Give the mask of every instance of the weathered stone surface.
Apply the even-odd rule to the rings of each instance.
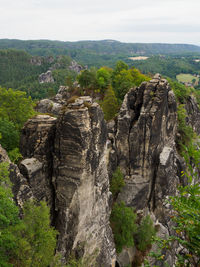
[[[50,70],[49,70],[45,73],[43,73],[39,75],[39,83],[54,83],[54,79],[52,75],[52,71]]]
[[[109,191],[109,183],[105,160],[106,138],[107,133],[102,111],[97,104],[92,104],[90,98],[82,97],[70,106],[58,120],[57,125],[55,144],[54,169],[54,180],[56,199],[56,208],[57,212],[56,221],[56,226],[60,233],[59,240],[59,250],[64,256],[68,256],[72,251],[78,252],[82,247],[82,256],[86,258],[93,255],[97,254],[98,258],[99,266],[110,266],[113,258],[115,257],[115,251],[112,240],[112,233],[109,225],[110,203],[109,203],[111,195]],[[84,100],[91,105],[88,107],[84,106]],[[92,261],[88,266],[92,265]]]
[[[28,158],[21,161],[21,162],[19,166],[21,172],[27,180],[32,190],[34,196],[38,201],[45,200],[46,200],[47,191],[46,184],[45,174],[43,170],[43,163],[42,163],[35,158]]]
[[[62,104],[54,102],[53,100],[47,99],[42,99],[44,100],[40,100],[37,104],[36,109],[35,107],[36,111],[37,111],[41,113],[46,113],[56,115],[58,115],[62,107]]]

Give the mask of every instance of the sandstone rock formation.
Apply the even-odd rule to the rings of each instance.
[[[39,83],[54,83],[54,78],[53,78],[51,70],[49,70],[45,73],[41,73],[43,74],[39,75]]]
[[[96,261],[98,266],[105,267],[115,266],[116,256],[111,229],[109,223],[109,217],[111,209],[111,194],[109,190],[109,178],[118,165],[124,174],[126,185],[118,196],[116,201],[123,201],[129,206],[134,207],[139,214],[150,214],[159,229],[158,234],[162,236],[171,233],[170,208],[165,201],[171,195],[176,194],[176,187],[180,180],[181,172],[184,168],[184,160],[177,154],[175,142],[177,131],[177,110],[175,97],[167,81],[156,75],[151,81],[142,83],[140,87],[132,88],[125,97],[117,119],[106,124],[103,118],[103,114],[98,104],[93,102],[90,97],[79,97],[70,103],[66,103],[69,96],[68,88],[62,86],[54,99],[41,101],[38,109],[42,112],[49,112],[49,108],[53,109],[56,118],[46,115],[39,115],[29,120],[23,128],[21,138],[21,151],[24,158],[19,166],[21,174],[16,166],[10,163],[14,171],[11,178],[14,183],[13,189],[18,204],[22,205],[26,199],[34,197],[39,201],[44,199],[50,204],[52,222],[59,231],[58,244],[58,251],[62,252],[63,262],[73,253],[78,257],[82,257],[89,262],[89,267]],[[200,126],[198,118],[200,112],[195,101],[191,96],[186,106],[188,114],[188,121],[199,134]],[[123,266],[131,262],[136,252],[135,249],[128,249],[124,248],[123,252],[118,258],[117,266]],[[0,146],[0,161],[8,160],[5,152]],[[174,255],[167,255],[167,262],[171,267],[174,263]]]
[[[40,115],[30,120],[26,123],[22,132],[21,141],[21,151],[25,159],[21,162],[20,167],[21,172],[28,181],[34,196],[37,200],[46,199],[51,208],[52,221],[60,233],[58,240],[58,249],[62,254],[64,258],[69,256],[72,252],[88,260],[92,266],[96,259],[98,266],[110,266],[115,259],[115,251],[111,229],[109,225],[110,206],[111,194],[109,190],[109,182],[105,156],[107,132],[103,114],[98,104],[92,102],[91,97],[81,97],[64,108],[58,119],[45,115]]]
[[[37,103],[36,110],[37,111],[41,113],[46,113],[58,116],[62,108],[62,107],[70,97],[69,87],[65,86],[60,86],[60,87],[56,95],[51,99],[45,99],[41,100]]]

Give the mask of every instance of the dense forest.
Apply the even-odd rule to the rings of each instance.
[[[45,57],[33,57],[25,51],[9,49],[10,50],[0,50],[0,85],[6,88],[14,88],[14,89],[26,92],[28,96],[30,96],[34,99],[39,99],[47,97],[50,97],[56,93],[60,85],[65,85],[67,77],[72,80],[73,82],[76,76],[76,72],[75,72],[69,68],[72,60],[69,56]],[[49,70],[52,70],[52,75],[55,81],[51,83],[39,83],[39,75]]]
[[[158,44],[128,43],[123,43],[113,40],[91,41],[67,42],[45,40],[29,41],[2,39],[0,41],[0,49],[12,49],[23,50],[27,52],[32,55],[39,56],[50,56],[67,55],[78,62],[84,65],[100,67],[106,65],[104,66],[114,67],[116,60],[122,60],[131,64],[129,57],[140,55],[150,56],[155,55],[178,55],[180,59],[182,56],[189,55],[200,56],[200,47],[194,45],[180,44]]]

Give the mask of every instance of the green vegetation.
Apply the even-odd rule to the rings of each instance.
[[[115,203],[113,207],[110,219],[112,229],[114,234],[114,238],[116,246],[116,249],[117,253],[121,253],[123,246],[129,247],[133,247],[134,245],[134,240],[133,236],[136,232],[137,228],[136,222],[136,215],[130,207],[126,207],[124,203],[122,202],[120,203]]]
[[[53,261],[56,244],[56,237],[57,233],[50,225],[50,220],[49,209],[44,201],[39,204],[32,202],[27,202],[24,206],[22,219],[19,219],[19,209],[15,204],[13,200],[13,195],[11,189],[11,184],[9,178],[8,163],[0,163],[0,231],[1,235],[0,242],[0,266],[5,267],[17,266],[34,267],[47,267]]]
[[[1,137],[0,142],[2,146],[5,150],[10,151],[18,147],[19,143],[19,132],[16,128],[13,122],[9,121],[10,120],[0,118],[0,129]]]
[[[191,54],[186,54],[178,55],[178,52],[177,55],[160,55],[162,56],[155,55],[151,56],[151,57],[144,61],[136,61],[132,62],[131,60],[127,62],[130,66],[134,64],[135,67],[139,69],[142,73],[147,74],[152,74],[159,73],[163,76],[166,76],[176,80],[176,76],[180,74],[180,73],[185,74],[186,74],[190,73],[191,75],[195,74],[199,74],[200,66],[200,62],[195,62],[194,60],[194,56]]]
[[[120,253],[124,247],[132,247],[136,244],[137,249],[143,252],[149,249],[153,241],[153,237],[155,236],[155,229],[152,221],[149,215],[143,218],[142,219],[140,224],[138,225],[136,221],[137,216],[131,207],[127,207],[123,201],[119,203],[114,203],[112,211],[110,218],[111,226],[113,231],[116,248],[117,253]]]
[[[11,89],[0,88],[0,118],[2,118],[8,120],[14,124],[17,129],[20,129],[27,120],[29,118],[35,114],[34,110],[33,109],[34,105],[30,97],[27,98],[25,92],[17,91],[15,91]]]
[[[102,109],[104,113],[104,117],[106,121],[108,121],[114,118],[116,115],[119,109],[119,107],[117,99],[113,90],[111,86],[110,85],[106,91],[105,96],[103,100],[100,104]]]
[[[17,162],[21,157],[18,146],[19,146],[19,137],[21,129],[26,121],[35,114],[36,114],[33,108],[34,104],[30,97],[27,98],[25,92],[17,91],[10,89],[0,88],[0,143],[4,149],[6,149],[10,158],[13,162]]]
[[[150,256],[154,258],[158,261],[165,266],[169,266],[165,264],[165,255],[166,251],[171,251],[176,252],[173,248],[172,243],[176,242],[174,243],[183,249],[181,249],[181,253],[176,253],[177,261],[175,266],[179,267],[182,266],[199,266],[200,262],[200,201],[200,189],[199,184],[197,178],[199,174],[192,172],[188,174],[183,172],[183,176],[186,175],[188,179],[186,186],[179,186],[177,195],[170,198],[169,202],[172,208],[172,214],[171,218],[174,223],[174,234],[170,235],[170,236],[163,239],[156,237],[155,240],[156,243],[159,248],[157,252],[150,253]],[[190,171],[194,168],[190,165],[188,167]],[[197,158],[199,164],[200,157]],[[148,264],[144,266],[149,266]],[[199,156],[199,152],[197,152]]]
[[[117,168],[114,172],[111,179],[110,188],[111,193],[112,191],[113,197],[114,198],[116,198],[118,194],[122,189],[125,186],[124,177],[119,167],[117,167]]]
[[[118,61],[114,69],[103,67],[97,70],[94,68],[82,71],[77,78],[81,88],[75,89],[75,93],[81,95],[90,95],[94,97],[98,97],[100,99],[99,102],[104,112],[105,118],[106,120],[110,120],[114,118],[117,113],[125,95],[131,88],[135,86],[140,86],[141,82],[150,80],[150,78],[140,73],[137,69],[133,68],[129,69],[129,67],[126,63],[122,61]]]
[[[118,61],[116,64],[115,68],[112,75],[112,84],[117,98],[122,102],[125,95],[129,90],[131,88],[135,86],[139,86],[143,81],[148,81],[150,78],[142,74],[136,69],[134,67],[130,69],[128,69],[128,65],[122,61]]]
[[[177,143],[178,149],[181,153],[182,154],[185,149],[185,148],[190,146],[191,142],[193,142],[193,137],[194,139],[195,135],[191,126],[187,125],[186,122],[186,111],[183,104],[179,105],[177,110],[178,118],[178,130],[179,136],[177,139]]]
[[[153,222],[148,214],[146,217],[143,217],[137,231],[136,237],[137,243],[137,247],[140,251],[144,252],[145,251],[151,246],[152,242],[152,238],[155,237],[156,231],[154,227]]]

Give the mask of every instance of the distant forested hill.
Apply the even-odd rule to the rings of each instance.
[[[66,42],[45,40],[25,41],[20,40],[0,39],[0,49],[8,49],[8,48],[24,50],[32,55],[44,56],[53,55],[67,55],[84,65],[100,67],[100,66],[105,65],[113,67],[114,63],[118,60],[125,60],[125,58],[136,55],[144,55],[148,56],[161,54],[163,55],[192,54],[200,54],[200,48],[199,46],[184,44],[178,44],[136,43],[124,43],[112,40],[91,41]]]
[[[66,85],[66,77],[70,78],[72,81],[75,79],[76,73],[72,70],[68,69],[72,61],[70,57],[64,55],[55,57],[45,57],[33,56],[22,50],[8,49],[2,49],[0,52],[0,87],[11,88],[19,90],[24,91],[34,99],[39,99],[54,95],[57,91],[60,85]],[[40,74],[44,73],[49,70],[50,68],[54,79],[54,83],[40,83],[38,78]]]

